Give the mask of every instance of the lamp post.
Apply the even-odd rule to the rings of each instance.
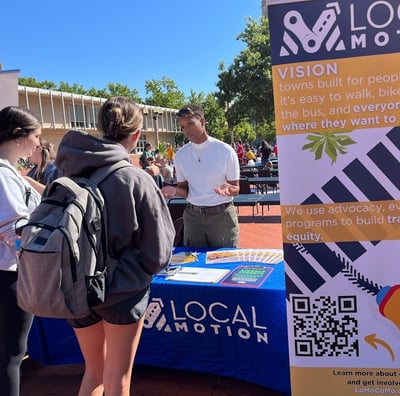
[[[154,130],[155,134],[155,142],[156,150],[159,146],[159,139],[158,122],[158,116],[163,114],[163,113],[162,109],[158,108],[155,108],[153,111]]]
[[[143,129],[146,130],[148,126],[148,121],[147,117],[149,113],[148,109],[147,107],[143,107],[142,111],[143,113]]]
[[[232,105],[232,102],[225,102],[225,107],[224,111],[226,119],[225,124],[229,131],[229,124],[227,118],[227,114],[229,110],[229,109]],[[234,140],[234,133],[233,129],[231,129],[230,134],[231,144],[233,145],[235,141]]]

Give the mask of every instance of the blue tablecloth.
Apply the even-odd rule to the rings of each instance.
[[[167,280],[161,276],[155,276],[151,286],[150,304],[135,363],[156,366],[204,372],[236,378],[265,386],[290,395],[290,390],[286,311],[283,262],[272,264],[241,262],[218,264],[205,264],[205,253],[198,253],[198,261],[184,266],[234,269],[240,266],[259,265],[273,268],[269,276],[260,286],[242,285],[232,286],[220,281],[216,283],[198,283]],[[29,352],[32,359],[38,359],[44,364],[62,364],[82,362],[82,357],[73,331],[64,320],[54,319],[35,318],[29,338]]]

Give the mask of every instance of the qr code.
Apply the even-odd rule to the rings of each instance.
[[[357,313],[357,300],[356,296],[321,296],[316,298],[312,298],[307,296],[291,296],[293,319],[294,347],[296,356],[306,357],[349,356],[359,356],[358,326]]]

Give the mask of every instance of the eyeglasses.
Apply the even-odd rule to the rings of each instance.
[[[179,117],[181,117],[187,115],[193,115],[197,113],[190,107],[188,106],[179,110],[179,111],[176,116]]]

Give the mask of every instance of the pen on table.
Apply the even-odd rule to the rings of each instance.
[[[177,265],[171,265],[166,268],[166,271],[167,273],[172,272],[176,272],[181,270],[182,269],[181,266]]]

